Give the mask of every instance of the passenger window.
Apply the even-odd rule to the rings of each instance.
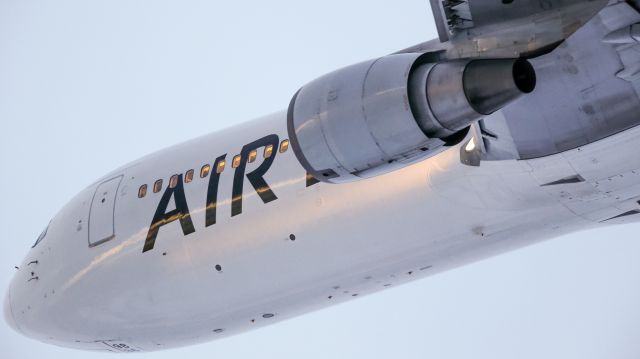
[[[147,192],[147,184],[144,184],[140,186],[138,193],[138,198],[142,198],[146,196]]]
[[[220,160],[222,161],[219,161],[216,167],[216,173],[218,173],[219,174],[223,172],[225,168],[226,162],[225,160]]]
[[[289,146],[289,141],[290,140],[286,139],[282,141],[279,148],[279,152],[282,153],[286,152],[288,150]]]
[[[257,150],[253,150],[249,152],[248,159],[247,159],[249,163],[251,163],[255,161],[257,157]]]
[[[241,155],[235,155],[232,162],[232,168],[236,168],[240,165],[241,159]]]
[[[172,176],[171,177],[169,183],[169,188],[175,188],[177,186],[178,182],[178,175],[176,174]]]
[[[194,170],[192,168],[185,173],[185,177],[184,182],[186,183],[190,183],[193,179],[194,174]]]
[[[154,193],[157,193],[161,191],[163,183],[163,181],[161,178],[154,183],[153,190]]]
[[[267,145],[264,150],[264,152],[263,154],[265,159],[271,157],[273,152],[273,145]]]
[[[203,178],[207,177],[210,171],[210,166],[208,163],[201,168],[200,177]]]

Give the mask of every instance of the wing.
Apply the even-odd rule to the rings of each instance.
[[[461,57],[474,57],[486,54],[492,56],[505,56],[524,55],[540,51],[559,43],[573,33],[607,5],[608,0],[430,0],[439,36],[441,42],[452,42]]]

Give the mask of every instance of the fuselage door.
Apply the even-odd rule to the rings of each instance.
[[[107,180],[98,185],[93,197],[89,215],[89,225],[88,229],[89,237],[89,246],[92,247],[99,245],[112,239],[115,237],[115,227],[114,218],[116,195],[123,176],[123,175]]]

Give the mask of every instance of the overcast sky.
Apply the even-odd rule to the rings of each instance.
[[[285,108],[294,92],[306,82],[333,69],[394,51],[437,36],[427,0],[232,1],[68,1],[0,0],[0,187],[2,191],[0,214],[0,288],[6,289],[14,270],[47,222],[74,194],[108,171],[147,153],[221,128]],[[429,358],[638,358],[640,351],[640,225],[628,225],[570,235],[238,336],[193,347],[140,355],[136,358]],[[114,358],[53,347],[23,337],[0,323],[1,358]]]

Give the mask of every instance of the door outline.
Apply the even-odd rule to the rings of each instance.
[[[123,179],[124,175],[120,174],[122,175],[115,176],[102,181],[98,184],[94,193],[91,201],[87,223],[87,236],[89,248],[93,248],[109,241],[115,238],[115,212],[117,197],[118,192]],[[91,218],[93,210],[94,204],[98,191],[102,185],[114,180],[119,179],[117,186],[113,195],[113,204],[112,208],[111,215],[112,234],[93,243],[91,241]]]

